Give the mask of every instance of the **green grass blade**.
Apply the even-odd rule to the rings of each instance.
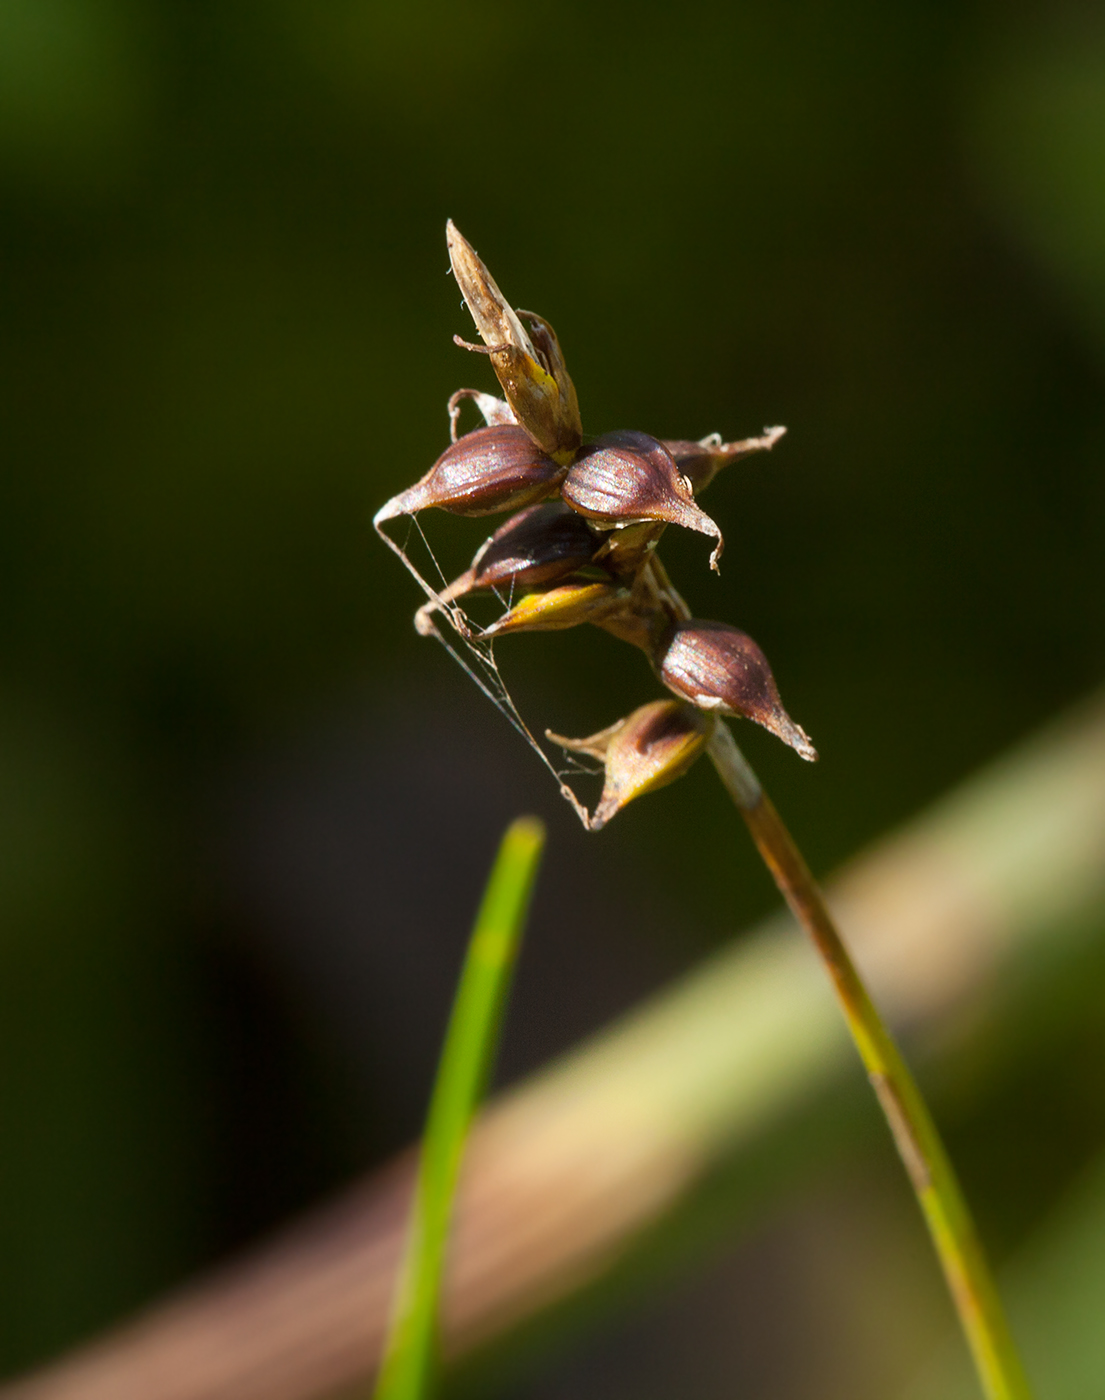
[[[468,1129],[486,1085],[497,1046],[505,1002],[544,842],[544,826],[533,817],[516,820],[505,834],[476,918],[454,1003],[439,1064],[422,1145],[418,1180],[397,1298],[376,1391],[376,1400],[424,1400],[433,1386],[437,1364],[438,1301],[456,1185]]]

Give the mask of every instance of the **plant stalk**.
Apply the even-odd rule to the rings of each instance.
[[[434,1392],[437,1380],[439,1303],[455,1197],[468,1131],[486,1087],[498,1041],[506,1001],[544,842],[544,826],[535,818],[517,819],[505,833],[479,909],[460,978],[437,1071],[422,1146],[407,1241],[384,1356],[375,1390],[375,1400],[424,1400]]]
[[[834,923],[822,895],[796,844],[735,742],[728,726],[720,720],[709,748],[712,761],[745,822],[760,853],[790,909],[812,939],[826,969],[920,1205],[974,1361],[984,1394],[991,1400],[1031,1400],[1031,1392],[1002,1307],[996,1286],[962,1190],[926,1103],[888,1028],[883,1022]]]

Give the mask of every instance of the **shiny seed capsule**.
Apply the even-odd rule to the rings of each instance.
[[[468,569],[444,588],[416,614],[415,625],[420,634],[431,630],[433,616],[443,608],[476,591],[493,588],[533,587],[550,584],[589,564],[599,544],[586,521],[562,503],[550,502],[525,508],[505,522],[481,546]]]
[[[549,733],[549,738],[569,750],[601,758],[606,771],[602,796],[590,821],[591,830],[599,829],[632,800],[663,787],[681,777],[704,751],[716,724],[715,717],[678,701],[659,700],[638,708],[628,718],[585,740],[569,740]]]
[[[438,507],[461,516],[479,516],[515,509],[553,494],[565,470],[538,449],[522,427],[503,424],[474,430],[449,447],[419,482],[387,503],[375,517],[377,524],[401,515],[408,515],[429,507]]]
[[[518,314],[507,302],[474,249],[450,220],[447,226],[447,242],[453,272],[514,415],[543,450],[566,465],[583,440],[578,401],[554,332],[547,322],[531,313],[522,313],[532,322],[532,334],[524,328]]]
[[[570,468],[561,487],[562,499],[583,515],[607,527],[652,522],[673,523],[712,537],[717,541],[709,563],[715,569],[724,544],[719,526],[696,505],[689,482],[681,473],[671,455],[658,440],[644,433],[621,431],[605,435],[582,452]]]
[[[528,586],[549,583],[587,565],[601,545],[585,519],[560,502],[550,502],[530,507],[509,518],[480,548],[473,560],[471,572],[474,587],[488,587],[511,583]]]
[[[747,634],[722,622],[694,620],[678,624],[659,665],[661,679],[674,693],[701,709],[748,718],[768,729],[809,761],[818,757],[806,733],[790,719],[782,705],[771,669],[761,649]]]

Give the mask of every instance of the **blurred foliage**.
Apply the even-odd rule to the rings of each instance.
[[[665,541],[667,564],[696,611],[747,626],[772,658],[785,701],[824,755],[815,773],[755,734],[747,745],[819,869],[826,869],[1101,678],[1105,540],[1105,202],[1105,25],[1096,6],[749,3],[508,5],[503,1],[0,0],[0,405],[8,464],[0,480],[0,811],[3,815],[0,1076],[7,1157],[0,1200],[0,1359],[12,1368],[64,1345],[258,1229],[398,1139],[416,1117],[428,1080],[412,1086],[405,1117],[380,1107],[394,1063],[343,1077],[353,1051],[277,955],[235,861],[242,807],[225,798],[329,736],[378,767],[403,735],[416,771],[371,818],[431,862],[463,932],[484,847],[465,845],[457,795],[499,783],[503,797],[473,795],[473,842],[523,803],[549,811],[548,780],[519,748],[473,738],[464,686],[409,628],[416,595],[367,527],[372,509],[421,473],[448,440],[444,400],[461,382],[489,387],[489,368],[450,343],[466,322],[445,267],[444,219],[455,217],[512,299],[550,316],[561,335],[589,433],[627,426],[675,436],[791,428],[772,457],[719,480],[707,503],[729,540],[721,582],[708,575],[700,539]],[[704,770],[618,819],[601,857],[671,924],[642,935],[641,959],[674,966],[765,907],[770,897]],[[526,716],[564,732],[589,732],[659,692],[638,659],[597,634],[520,640],[501,653]],[[1071,1167],[1105,1138],[1097,1071],[1072,1048],[1053,1073],[1083,1087]],[[1016,1077],[986,1131],[1016,1171]],[[436,1045],[444,1001],[429,994],[411,1035]],[[579,996],[569,968],[548,1019],[570,1025]],[[553,836],[581,867],[584,838],[561,821]]]

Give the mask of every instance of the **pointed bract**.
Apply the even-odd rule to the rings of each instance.
[[[559,395],[559,413],[568,430],[565,446],[574,452],[582,440],[581,419],[577,395],[566,365],[557,335],[551,324],[537,313],[519,309],[517,314],[528,324],[530,337],[538,362],[556,383]]]
[[[612,738],[625,723],[624,718],[588,737],[575,739],[559,735],[550,730],[545,731],[546,737],[568,752],[579,753],[604,761]]]
[[[622,607],[629,600],[629,590],[612,582],[578,579],[555,585],[549,589],[526,594],[499,619],[483,631],[485,636],[495,637],[514,632],[564,630],[583,624],[595,622]]]
[[[809,761],[818,757],[806,733],[791,720],[782,705],[772,671],[761,649],[749,635],[725,623],[694,619],[678,624],[659,665],[660,677],[673,692],[701,709],[748,718],[768,729]]]
[[[475,403],[487,426],[506,424],[513,424],[517,421],[509,404],[493,395],[469,388],[463,388],[456,391],[449,399],[447,409],[450,421],[450,437],[455,443],[462,434],[458,433],[458,423],[463,401],[470,400]]]
[[[596,552],[595,561],[618,577],[633,578],[652,555],[667,525],[664,521],[643,521],[635,524],[613,528],[607,533],[600,549]]]
[[[719,434],[712,434],[696,442],[684,440],[665,440],[663,444],[673,457],[679,469],[687,478],[696,496],[708,486],[721,468],[740,458],[757,452],[770,450],[786,431],[783,426],[767,427],[761,436],[730,443],[723,443]]]
[[[599,829],[632,800],[665,786],[681,777],[704,751],[716,723],[714,716],[677,701],[659,700],[639,708],[623,721],[585,740],[567,740],[550,733],[548,737],[567,749],[603,759],[605,770],[603,794],[590,820],[591,830]]]
[[[583,438],[576,394],[551,327],[539,317],[526,313],[535,326],[533,337],[525,330],[517,312],[509,305],[475,250],[450,220],[447,225],[447,241],[452,269],[514,415],[543,450],[563,463],[570,461]]]

